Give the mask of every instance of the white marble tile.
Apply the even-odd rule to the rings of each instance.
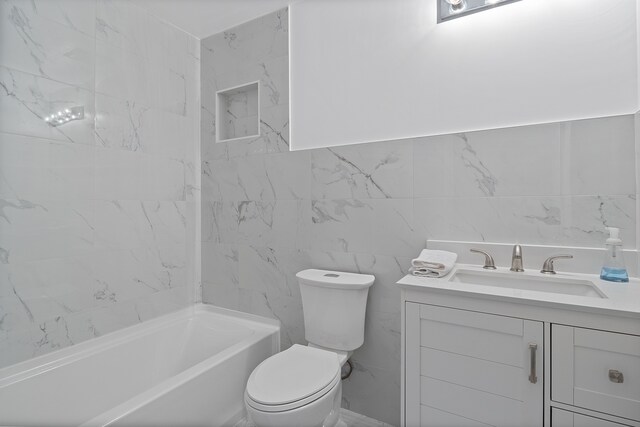
[[[261,110],[261,137],[264,141],[266,152],[273,153],[289,152],[289,104],[284,104],[270,107],[266,107]]]
[[[96,98],[96,142],[106,148],[118,148],[133,151],[142,151],[146,148],[142,133],[142,128],[145,122],[145,117],[149,112],[149,107],[141,106],[129,101],[123,101],[108,97],[97,93]]]
[[[376,254],[401,257],[411,257],[416,255],[424,246],[425,239],[420,227],[416,227],[416,220],[414,216],[413,199],[374,199],[366,201],[373,208],[372,233],[372,246],[368,252]]]
[[[96,40],[96,73],[95,92],[125,100],[133,98],[139,105],[154,106],[153,102],[156,96],[153,92],[158,81],[158,76],[153,75],[157,70],[143,57],[128,51],[124,51],[110,44]]]
[[[304,152],[256,156],[250,156],[225,160],[217,160],[203,163],[203,188],[207,189],[206,199],[211,200],[237,201],[254,200],[274,200],[278,199],[287,200],[308,198],[309,188],[308,154]]]
[[[626,248],[635,248],[637,244],[636,239],[637,216],[636,207],[636,195],[631,195],[623,196],[575,196],[565,201],[566,214],[564,223],[565,243],[578,246],[601,247],[609,236],[606,227],[617,227],[621,229],[621,237]]]
[[[308,243],[310,210],[308,201],[286,200],[276,200],[274,201],[245,201],[237,203],[238,242],[245,244],[258,244],[271,247],[294,248],[305,247]]]
[[[24,135],[74,143],[93,145],[94,94],[90,91],[12,69],[0,66],[0,110],[4,112],[0,118],[0,132]],[[54,127],[44,121],[45,117],[62,109],[84,105],[85,119],[73,121],[61,126]]]
[[[237,285],[231,285],[205,281],[203,284],[203,302],[215,305],[217,306],[251,313],[251,291],[239,288]]]
[[[346,423],[347,427],[392,427],[388,424],[374,419],[345,409],[341,409],[341,419]]]
[[[634,135],[635,127],[632,115],[569,122],[564,125],[568,147],[568,159],[565,159],[564,171],[569,187],[565,190],[565,194],[578,195],[620,195],[636,193],[635,178],[635,150]]]
[[[345,422],[346,427],[391,427],[391,425],[385,423],[365,416],[345,409],[340,409],[340,416],[341,420]],[[236,423],[233,427],[256,427],[254,423],[250,420],[245,417]]]
[[[81,31],[75,27],[76,24],[85,27],[93,23],[93,10],[91,2],[80,5],[68,1],[56,2],[59,8],[54,8],[46,1],[27,2],[18,0],[0,2],[0,64],[14,69],[92,90],[94,73],[95,43],[92,36]],[[70,13],[75,13],[75,22],[70,20]],[[53,9],[57,9],[58,17]],[[81,11],[75,11],[76,7]]]
[[[551,198],[472,198],[456,199],[446,198],[414,199],[415,218],[419,218],[418,227],[422,227],[427,238],[472,241],[508,242],[549,243],[562,241],[562,202],[560,196]]]
[[[394,370],[400,365],[401,359],[401,324],[400,303],[395,301],[397,309],[394,313],[389,310],[383,312],[372,310],[367,310],[365,328],[365,338],[362,347],[355,351],[353,358],[362,364],[390,370]]]
[[[148,48],[153,44],[153,38],[158,33],[149,31],[152,19],[143,9],[138,7],[132,2],[127,2],[115,0],[97,0],[96,5],[96,39],[102,42],[108,43],[120,50],[126,50],[138,55],[142,55],[146,56]]]
[[[269,186],[273,188],[274,199],[283,200],[293,199],[298,200],[310,198],[310,156],[308,152],[304,151],[295,152],[275,153],[263,157],[264,161],[264,172],[267,176]],[[250,162],[248,167],[254,166],[260,156],[256,156],[254,162]]]
[[[292,249],[277,249],[264,246],[240,245],[239,249],[240,261],[240,287],[255,291],[267,293],[273,296],[285,296],[300,300],[300,292],[296,273],[311,266],[309,254],[304,251]]]
[[[286,55],[260,62],[257,66],[261,88],[261,106],[264,108],[277,105],[285,105],[289,103],[289,57]]]
[[[410,266],[410,262],[416,255],[409,257],[400,257],[376,255],[364,254],[356,254],[355,257],[359,267],[358,271],[362,273],[371,274],[376,278],[374,284],[369,291],[369,296],[367,304],[367,310],[394,315],[400,313],[400,289],[395,283],[406,274]]]
[[[94,262],[94,270],[95,278],[91,285],[91,289],[96,299],[105,304],[109,304],[147,296],[166,290],[186,286],[186,255],[183,247],[168,246],[160,248],[144,246],[140,246],[117,250],[106,250],[99,253]]]
[[[225,64],[225,69],[242,69],[270,58],[274,58],[288,54],[288,11],[285,9],[251,21],[202,40],[202,46],[210,51],[213,59],[217,63]]]
[[[349,379],[343,381],[343,392],[342,407],[392,425],[399,425],[400,415],[400,364],[394,370],[385,370],[360,364],[357,360],[351,359],[355,369]]]
[[[239,264],[239,247],[236,245],[220,244],[211,242],[202,242],[202,261],[203,275],[209,283],[214,284],[204,288],[219,286],[239,288],[240,279]],[[205,302],[212,302],[208,299],[204,298]]]
[[[86,235],[90,235],[93,228],[94,206],[92,201],[41,201],[33,202],[23,199],[0,199],[0,234],[7,236],[23,236],[38,235],[49,230],[63,229],[69,233],[77,232]]]
[[[52,1],[46,0],[34,0],[29,2],[27,7],[21,0],[13,1],[9,3],[20,6],[20,11],[29,19],[39,17],[49,22],[40,24],[49,26],[53,23],[63,26],[83,34],[92,38],[95,36],[95,22],[96,6],[94,1],[61,0]]]
[[[249,307],[241,307],[240,309],[247,312],[279,320],[281,323],[281,349],[286,349],[295,343],[302,344],[307,343],[304,339],[304,321],[301,299],[281,294],[276,294],[260,291],[247,290],[250,303]]]
[[[97,199],[102,200],[136,200],[140,198],[139,190],[140,186],[141,155],[137,153],[123,150],[117,150],[97,148],[96,153],[95,186],[95,194]]]
[[[82,217],[90,215],[85,212],[77,215],[77,221],[62,222],[57,226],[50,226],[37,224],[32,228],[14,227],[6,223],[11,220],[12,211],[20,215],[27,210],[33,212],[32,218],[36,218],[39,214],[46,215],[46,207],[42,205],[32,208],[28,208],[29,202],[2,200],[4,217],[0,219],[3,225],[0,234],[0,256],[2,264],[16,263],[53,258],[76,256],[89,252],[93,249],[94,233],[90,226],[86,223]],[[10,203],[14,206],[6,206]]]
[[[536,197],[480,198],[457,199],[443,198],[415,199],[415,216],[422,221],[418,226],[422,228],[427,238],[449,240],[503,242],[524,242],[532,244],[551,244],[569,246],[579,246],[600,247],[606,238],[606,226],[618,226],[624,229],[630,246],[635,245],[636,202],[634,194],[629,196],[601,196],[551,197],[540,198]]]
[[[149,156],[123,150],[114,150],[97,148],[96,153],[96,168],[95,175],[96,197],[101,200],[135,200],[140,199],[147,200],[184,201],[186,197],[185,176],[184,162],[168,158],[155,156]]]
[[[195,203],[200,188],[195,179],[199,163],[192,143],[197,130],[199,44],[195,39],[128,3],[116,1],[35,0],[28,2],[5,0],[0,6],[0,44],[9,48],[0,50],[0,203],[0,309],[0,345],[12,351],[0,353],[0,367],[88,339],[185,306],[195,300],[195,286],[186,273],[195,254],[195,236],[191,253],[187,251],[187,232],[194,233]],[[45,115],[76,104],[85,106],[85,119],[53,128],[42,120]],[[185,199],[189,198],[192,209],[187,211]]]
[[[362,198],[396,198],[411,197],[413,192],[412,171],[412,147],[410,141],[394,141],[385,143],[364,144],[315,150],[311,150],[312,185],[311,190],[313,199]]]
[[[563,134],[562,126],[557,124],[530,126],[434,137],[422,138],[414,140],[414,197],[458,196],[462,197],[523,196],[561,195],[562,152],[561,145]]]
[[[240,201],[237,205],[238,242],[245,244],[259,244],[267,246],[280,246],[292,248],[296,247],[296,241],[299,205],[294,201]]]
[[[287,348],[294,343],[304,343],[304,321],[302,313],[302,303],[296,273],[310,266],[308,255],[303,251],[288,249],[277,249],[261,246],[240,245],[239,252],[240,288],[246,289],[251,292],[252,309],[252,313],[260,314],[279,319],[282,324],[282,349]]]
[[[354,199],[340,199],[336,200],[312,200],[311,205],[312,215],[309,235],[312,240],[314,248],[322,250],[350,252],[369,252],[373,242],[372,227],[374,214],[372,205],[366,201]]]
[[[96,234],[96,244],[101,248],[122,249],[146,245],[150,247],[178,246],[186,244],[186,230],[185,202],[165,202],[159,201],[147,202],[119,200],[121,201],[101,201],[96,204],[95,222],[93,226]]]
[[[205,50],[207,53],[207,66],[202,68],[207,72],[212,74],[207,83],[218,90],[238,86],[250,82],[259,81],[260,89],[260,108],[266,108],[279,105],[285,105],[289,103],[289,64],[288,55],[271,58],[267,58],[254,64],[249,64],[245,65],[241,68],[230,68],[228,64],[224,64],[224,68],[216,64],[215,58],[211,55],[209,50]]]
[[[91,146],[80,144],[61,143],[53,141],[11,134],[0,133],[0,197],[30,200],[68,200],[89,199],[93,193],[93,180],[94,150]]]
[[[185,71],[168,68],[164,68],[153,63],[143,56],[115,47],[108,43],[96,40],[96,92],[125,100],[135,100],[136,104],[152,107],[183,116],[193,116],[198,109],[194,106],[197,101],[195,88],[196,68],[194,64]]]
[[[203,242],[234,244],[238,242],[238,206],[237,202],[206,201],[202,203],[202,211],[201,215],[202,221],[202,230],[201,237]]]
[[[142,156],[140,160],[140,197],[144,200],[179,201],[185,201],[187,190],[185,180],[185,164],[183,161],[157,156]]]
[[[119,201],[110,206],[105,204],[96,221],[96,244],[102,250],[96,255],[94,263],[95,279],[92,285],[95,293],[114,294],[117,302],[150,294],[172,288],[186,286],[186,236],[184,220],[184,206],[169,203],[155,202],[131,202]]]
[[[0,347],[4,350],[0,352],[0,366],[7,366],[32,357],[33,350],[33,342],[31,338],[31,334],[29,330],[22,330],[18,331],[2,331],[0,334]]]

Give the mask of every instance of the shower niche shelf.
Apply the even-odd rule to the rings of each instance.
[[[229,88],[216,92],[216,142],[226,142],[249,138],[260,137],[260,97],[259,82],[258,81]]]

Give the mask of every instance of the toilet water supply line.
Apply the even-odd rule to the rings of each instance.
[[[341,380],[344,380],[350,377],[351,373],[352,375],[353,367],[352,362],[349,360],[347,360],[347,364],[349,368],[348,372],[345,374],[341,374]]]

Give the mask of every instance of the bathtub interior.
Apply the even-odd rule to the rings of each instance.
[[[164,322],[151,322],[143,328],[135,327],[114,333],[112,337],[107,336],[79,345],[77,351],[72,352],[68,349],[52,353],[24,364],[26,369],[20,369],[20,364],[0,371],[0,425],[5,425],[6,421],[19,420],[37,425],[41,420],[62,420],[69,424],[78,425],[134,397],[176,375],[250,339],[256,332],[256,325],[204,310],[200,310],[194,315],[187,315],[182,318]]]
[[[163,379],[181,372],[226,349],[252,336],[256,331],[244,325],[229,321],[224,318],[209,319],[208,313],[204,313],[197,317],[190,319],[184,328],[176,329],[172,340],[160,342],[154,359],[158,365],[158,379]],[[162,352],[167,353],[161,356]]]

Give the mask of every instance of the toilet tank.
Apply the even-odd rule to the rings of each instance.
[[[376,278],[371,275],[322,270],[309,269],[297,273],[302,298],[305,328],[305,337],[309,343],[334,350],[351,351],[356,349],[362,345],[364,340],[364,326],[368,291]]]

